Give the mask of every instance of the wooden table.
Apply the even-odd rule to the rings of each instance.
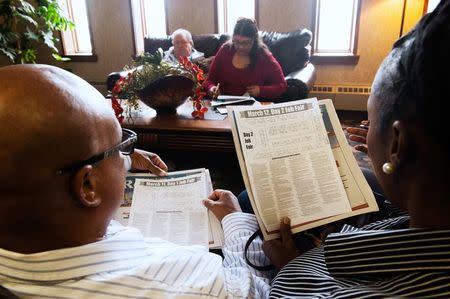
[[[156,114],[156,111],[150,108],[144,104],[140,102],[140,111],[132,112],[132,119],[127,118],[122,125],[138,133],[138,147],[154,150],[196,150],[226,152],[233,152],[235,151],[229,118],[211,109],[206,113],[205,119],[195,119],[191,116],[192,108],[192,101],[187,101],[177,109],[177,114]]]

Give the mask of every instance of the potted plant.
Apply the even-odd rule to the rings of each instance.
[[[124,67],[124,75],[117,80],[114,87],[111,92],[112,104],[118,118],[122,122],[124,118],[121,101],[127,99],[127,115],[131,115],[131,110],[138,108],[140,100],[150,107],[154,109],[159,113],[175,113],[177,107],[184,103],[189,96],[193,104],[192,116],[196,118],[204,118],[204,115],[208,109],[203,106],[203,98],[206,94],[202,88],[202,83],[204,79],[203,71],[195,64],[191,62],[185,57],[180,57],[180,62],[176,65],[163,60],[163,52],[161,48],[153,54],[146,53],[135,58],[131,64]]]
[[[56,44],[59,40],[55,36],[55,31],[72,29],[74,24],[63,16],[57,0],[40,0],[36,1],[14,0],[2,0],[0,3],[0,55],[6,56],[13,63],[35,63],[37,58],[37,45],[42,43],[49,47],[52,51],[52,56],[57,60],[68,60],[59,55]]]

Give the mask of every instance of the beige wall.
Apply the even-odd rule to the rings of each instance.
[[[377,69],[383,58],[389,51],[394,41],[399,37],[403,5],[403,1],[393,0],[361,0],[361,11],[358,50],[360,56],[359,63],[353,66],[331,65],[317,65],[317,84],[347,84],[370,85]],[[92,0],[87,1],[90,14],[95,51],[98,56],[98,61],[91,63],[56,63],[49,59],[44,59],[40,62],[56,64],[69,69],[91,82],[103,82],[108,73],[119,70],[130,61],[133,50],[133,42],[130,15],[130,5],[128,0]],[[314,0],[259,0],[259,27],[264,30],[287,31],[305,27],[311,28]],[[170,32],[179,27],[184,27],[197,34],[214,32],[214,0],[167,0],[168,18],[168,24]],[[7,60],[0,60],[0,65],[4,65]],[[408,25],[413,22],[408,18]]]
[[[184,28],[196,34],[205,34],[214,32],[214,0],[166,0],[167,7],[167,11],[170,12],[167,17],[169,32],[172,32],[179,28]]]
[[[301,28],[311,28],[313,17],[312,15],[314,0],[259,0],[259,26],[261,30],[268,30],[285,32]]]
[[[370,85],[378,67],[391,48],[393,43],[398,39],[400,31],[402,10],[402,1],[386,0],[363,0],[361,3],[361,8],[359,34],[357,53],[360,57],[357,65],[350,65],[346,66],[336,65],[323,65],[317,66],[317,83],[330,84],[339,84]]]

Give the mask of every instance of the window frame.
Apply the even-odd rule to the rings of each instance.
[[[224,34],[228,34],[232,35],[233,28],[228,32],[219,33],[219,13],[218,9],[219,5],[218,1],[227,1],[225,0],[215,0],[214,3],[214,27],[215,33]],[[254,15],[255,15],[254,19],[255,19],[257,24],[259,24],[259,0],[253,0],[254,2],[255,10]],[[224,14],[224,29],[226,26],[226,14]],[[226,8],[224,5],[224,9],[226,10]]]
[[[92,20],[90,11],[88,8],[88,1],[84,0],[86,7],[86,15],[88,22],[88,27],[90,38],[91,49],[91,53],[69,54],[67,53],[66,46],[64,40],[64,36],[63,32],[59,31],[62,53],[61,57],[71,59],[67,62],[97,62],[98,58],[95,52],[93,36],[91,21]],[[72,4],[71,6],[72,1],[81,1],[79,0],[59,0],[65,2],[68,9],[68,13],[67,18],[73,22],[74,22],[73,15],[74,14],[70,12],[73,10]],[[75,30],[71,30],[69,34],[72,36],[72,42],[76,45],[77,35]]]
[[[313,7],[313,14],[312,27],[314,35],[313,36],[311,62],[315,64],[329,64],[352,65],[356,65],[359,60],[359,56],[357,53],[359,34],[360,21],[361,5],[361,0],[353,0],[357,2],[357,7],[355,12],[353,12],[357,15],[352,18],[354,19],[353,26],[352,34],[353,44],[352,51],[347,53],[316,53],[315,50],[317,48],[318,34],[320,24],[319,23],[319,5],[320,0],[315,0]]]
[[[133,49],[134,55],[142,54],[145,50],[145,45],[144,41],[146,28],[143,21],[145,18],[145,7],[142,3],[146,0],[135,0],[139,2],[139,7],[140,18],[139,16],[140,25],[139,32],[136,31],[138,24],[135,24],[135,20],[133,12],[133,0],[128,0],[129,6],[131,24],[133,43]],[[164,4],[165,24],[165,31],[166,36],[169,36],[169,26],[167,0],[163,0]]]

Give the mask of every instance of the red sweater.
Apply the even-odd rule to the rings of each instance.
[[[256,62],[254,69],[247,68],[239,69],[233,66],[232,59],[235,52],[234,48],[226,44],[221,47],[217,53],[211,66],[207,79],[204,83],[204,87],[208,90],[213,86],[220,83],[220,93],[226,95],[243,95],[246,91],[246,86],[257,85],[260,87],[260,98],[274,99],[279,97],[285,92],[287,85],[281,68],[278,62],[268,50],[259,50]]]

